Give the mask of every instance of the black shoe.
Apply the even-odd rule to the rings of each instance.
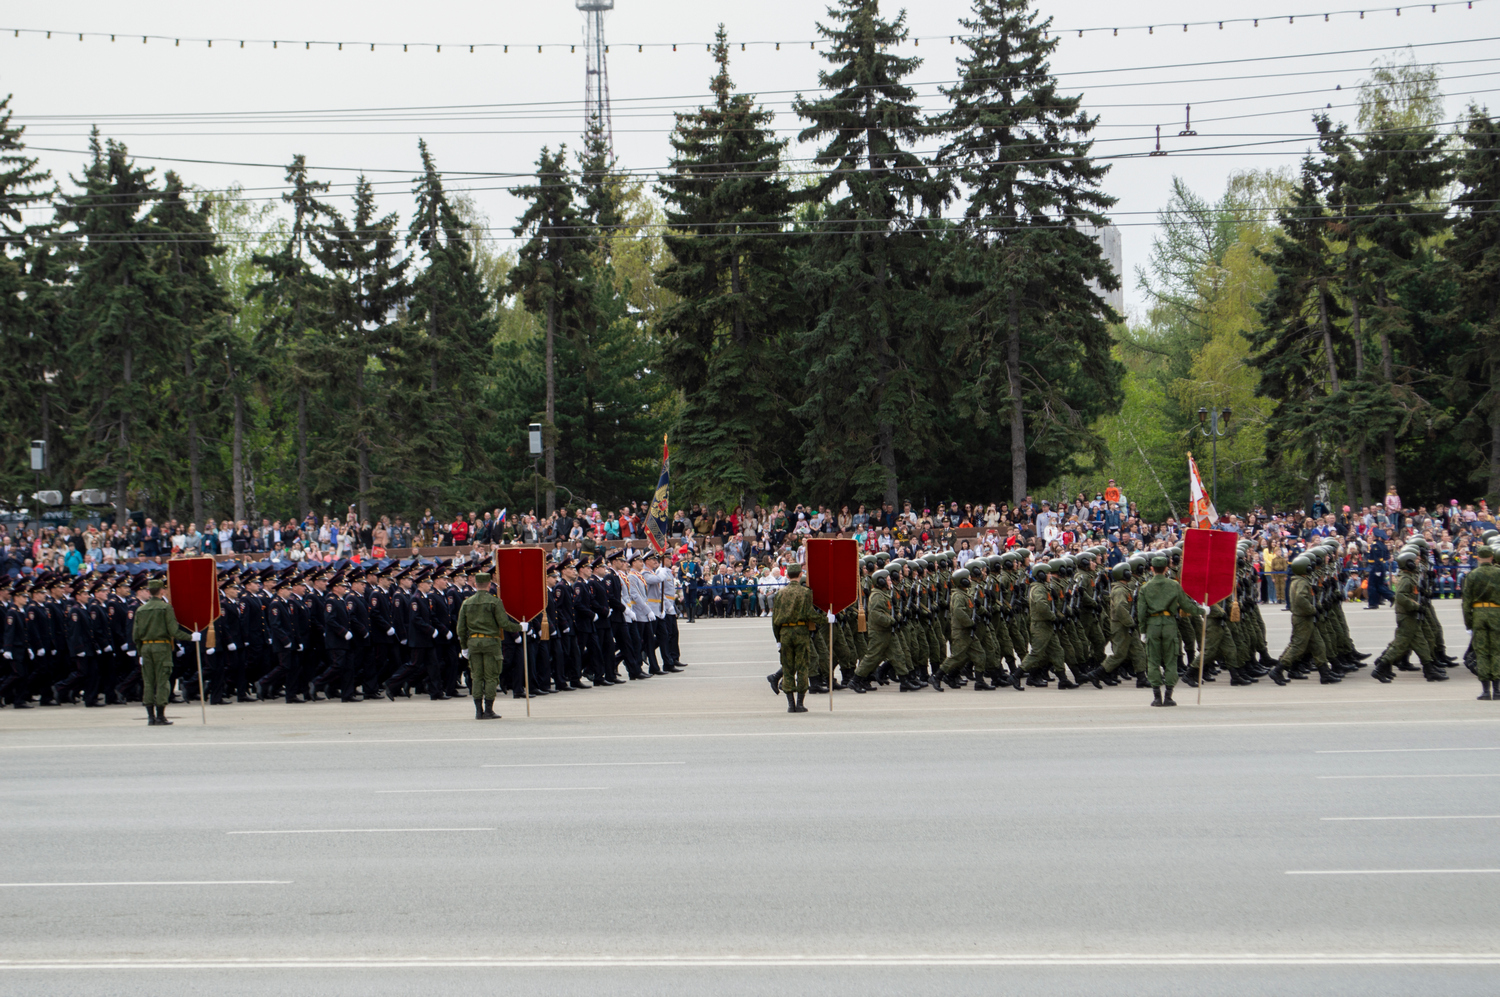
[[[29,696],[23,696],[15,699],[12,705],[16,709],[27,709],[35,707],[29,700]]]
[[[1136,681],[1136,687],[1140,689],[1149,688],[1149,682],[1145,673],[1143,672],[1138,672],[1135,677]]]
[[[1390,683],[1395,677],[1390,665],[1382,659],[1377,661],[1375,666],[1372,670],[1371,677],[1383,683]]]
[[[1169,685],[1165,687],[1165,692],[1162,705],[1165,707],[1174,707],[1177,705],[1172,697],[1174,686]]]
[[[899,692],[911,692],[920,691],[928,687],[928,682],[918,679],[911,673],[900,677],[898,688]]]
[[[1335,684],[1342,681],[1341,677],[1334,673],[1332,669],[1326,664],[1318,666],[1318,670],[1320,674],[1320,685]]]
[[[808,712],[807,708],[803,705],[805,693],[799,692],[796,695],[795,708],[795,712],[801,713]]]
[[[1423,670],[1424,678],[1430,682],[1437,682],[1449,680],[1450,676],[1448,676],[1442,666],[1432,663],[1423,664]]]
[[[1231,681],[1231,686],[1247,686],[1253,684],[1253,680],[1244,675],[1242,670],[1238,669],[1230,669]]]
[[[1179,671],[1180,680],[1185,684],[1191,688],[1197,688],[1198,682],[1195,672],[1190,669],[1188,671]]]
[[[1153,687],[1153,700],[1149,705],[1153,707],[1161,707],[1164,705],[1162,699],[1162,691],[1160,687]]]
[[[1090,683],[1097,689],[1103,689],[1103,681],[1105,674],[1100,667],[1096,667],[1078,676],[1080,685],[1085,682]]]
[[[484,709],[482,715],[482,719],[501,719],[500,715],[496,714],[493,708],[494,698],[484,700]]]
[[[848,688],[859,694],[864,694],[870,692],[871,690],[867,680],[856,675],[848,682]]]
[[[1485,701],[1489,701],[1493,699],[1490,681],[1481,680],[1482,690],[1482,694],[1477,697],[1478,700]]]
[[[933,688],[939,692],[943,691],[942,682],[943,684],[943,675],[940,669],[932,672],[929,681]]]
[[[432,701],[443,700],[456,697],[451,697],[441,691],[436,691],[429,696]]]
[[[795,693],[790,692],[785,693],[788,704],[787,713],[794,713],[798,712]]]
[[[649,667],[648,674],[653,675],[660,675],[664,674],[663,670],[657,665],[653,665]]]
[[[1285,686],[1288,680],[1279,662],[1270,670],[1269,677],[1279,686]]]
[[[1347,656],[1357,661],[1362,662],[1368,660],[1371,654],[1354,651],[1353,652],[1349,652]]]
[[[982,673],[975,675],[974,684],[974,691],[992,691],[997,687],[987,684],[984,677]]]
[[[473,700],[475,709],[475,720],[484,719],[483,712],[483,705],[480,699],[477,698]]]
[[[1011,674],[1009,683],[1013,690],[1018,691],[1022,691],[1025,678],[1025,674],[1018,664]]]
[[[1077,683],[1070,681],[1065,674],[1058,676],[1058,691],[1076,689],[1080,687]]]
[[[165,711],[165,706],[156,706],[157,716],[157,725],[172,725],[174,722],[166,718]]]
[[[155,706],[152,704],[146,704],[148,720],[148,726],[156,726],[158,722],[156,717]]]

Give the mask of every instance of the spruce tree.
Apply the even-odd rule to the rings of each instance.
[[[923,211],[937,209],[942,190],[929,179],[927,166],[911,148],[924,132],[924,118],[914,90],[904,81],[922,62],[892,51],[908,36],[904,12],[891,21],[881,18],[878,0],[836,0],[818,29],[829,44],[822,56],[833,68],[819,72],[820,96],[794,99],[793,110],[808,122],[798,140],[823,143],[813,159],[822,176],[798,196],[821,206],[799,281],[817,309],[795,355],[806,371],[803,401],[795,413],[807,426],[802,451],[805,483],[823,493],[898,502],[899,456],[916,462],[934,450],[932,410],[927,371],[937,367],[929,298],[934,241]]]
[[[751,505],[772,480],[787,488],[786,466],[795,466],[794,442],[801,434],[788,409],[802,386],[785,360],[793,324],[800,315],[790,283],[795,262],[790,249],[791,189],[780,168],[786,141],[775,138],[771,113],[749,95],[736,93],[729,72],[729,43],[720,24],[713,52],[718,69],[710,84],[714,102],[676,116],[671,171],[658,178],[671,230],[664,238],[672,259],[657,279],[678,297],[659,325],[666,334],[661,372],[683,394],[683,406],[674,435],[675,484],[705,500]]]
[[[1444,248],[1456,271],[1459,295],[1454,322],[1466,324],[1470,347],[1465,353],[1463,370],[1477,377],[1484,387],[1477,406],[1486,414],[1487,431],[1483,446],[1488,459],[1487,500],[1500,507],[1500,126],[1483,107],[1470,106],[1463,132],[1463,146],[1456,175],[1461,190],[1454,203],[1458,211],[1451,240]]]
[[[972,289],[965,307],[973,317],[960,341],[960,355],[973,366],[969,391],[975,416],[999,427],[1008,423],[1012,500],[1020,504],[1028,492],[1028,455],[1053,461],[1043,478],[1074,454],[1091,450],[1102,457],[1102,443],[1088,427],[1097,416],[1119,409],[1123,369],[1111,356],[1110,323],[1120,321],[1099,294],[1119,287],[1119,279],[1084,226],[1102,227],[1113,199],[1099,188],[1108,169],[1089,158],[1096,118],[1081,111],[1081,98],[1060,94],[1048,60],[1060,40],[1025,0],[975,0],[973,17],[963,20],[967,53],[959,58],[959,83],[942,89],[951,106],[933,119],[932,127],[945,141],[936,158],[965,201],[964,230],[974,252],[954,267]]]

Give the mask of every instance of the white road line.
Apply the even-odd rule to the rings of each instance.
[[[1500,952],[1391,953],[1390,952],[1281,954],[1244,953],[1155,955],[1132,953],[1089,955],[1068,954],[892,955],[743,956],[729,955],[684,956],[512,957],[321,959],[236,959],[30,960],[0,959],[0,971],[33,970],[258,970],[413,968],[423,969],[518,968],[562,969],[567,968],[720,968],[743,969],[780,968],[853,968],[928,967],[1277,966],[1500,965]]]
[[[447,743],[497,743],[571,741],[847,736],[943,736],[955,734],[1006,734],[1102,732],[1262,729],[1336,727],[1372,727],[1500,723],[1500,709],[1493,718],[1262,722],[1121,724],[1115,725],[1037,726],[973,728],[881,729],[817,729],[726,732],[523,736],[505,737],[296,739],[236,741],[178,741],[0,745],[0,750],[102,749],[170,747],[196,750],[209,747],[235,747]],[[572,722],[598,717],[570,716],[561,718]],[[816,715],[808,723],[819,722]],[[765,716],[782,716],[777,712]]]
[[[1500,746],[1488,746],[1484,747],[1405,748],[1367,749],[1351,749],[1321,750],[1314,752],[1320,754],[1389,753],[1447,752],[1500,751]]]
[[[487,788],[422,789],[385,790],[375,791],[377,795],[386,794],[420,794],[443,793],[480,793],[503,792],[560,792],[594,790],[603,790],[610,787],[586,786],[578,787],[511,787]]]
[[[527,768],[550,767],[590,767],[653,766],[678,766],[685,765],[686,761],[632,761],[624,762],[555,763],[524,763],[482,764],[480,768]]]
[[[1435,779],[1458,778],[1500,778],[1500,773],[1441,773],[1437,774],[1330,775],[1316,776],[1320,780],[1377,780],[1400,779]]]
[[[385,828],[363,829],[299,829],[227,831],[225,835],[260,835],[305,834],[368,833],[412,833],[485,832],[498,830],[492,827],[451,827],[449,828]]]
[[[1500,820],[1500,815],[1418,815],[1414,816],[1364,816],[1342,817],[1325,817],[1320,820],[1327,821],[1345,822],[1356,821],[1404,821],[1427,820],[1455,820],[1488,819]]]
[[[0,888],[59,887],[129,887],[152,886],[262,885],[288,885],[294,881],[245,880],[241,881],[130,881],[108,882],[26,882],[0,883]]]
[[[1285,875],[1396,875],[1419,874],[1500,874],[1500,867],[1489,869],[1377,869],[1355,870],[1288,870]]]

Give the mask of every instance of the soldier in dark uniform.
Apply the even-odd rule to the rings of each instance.
[[[301,596],[306,608],[308,629],[307,639],[301,646],[301,674],[308,681],[307,699],[312,702],[317,699],[319,678],[327,668],[327,647],[324,634],[325,603],[331,596],[327,591],[327,581],[323,574],[323,569],[315,569],[304,581]]]
[[[410,599],[410,619],[408,633],[408,642],[412,655],[412,665],[414,669],[425,675],[425,683],[430,699],[441,700],[449,698],[446,692],[442,666],[438,659],[436,649],[436,638],[441,635],[434,617],[431,578],[425,573],[418,576],[416,593]]]
[[[87,593],[80,579],[73,591],[74,599],[64,610],[63,624],[70,670],[65,677],[54,685],[53,692],[58,703],[72,703],[79,687],[85,690],[85,705],[97,705],[96,700],[88,695],[90,690],[97,695],[98,679],[98,654],[101,649],[95,643],[95,629],[91,624]]]
[[[277,683],[284,684],[287,704],[305,702],[298,694],[301,687],[297,647],[299,642],[296,616],[301,610],[292,591],[292,580],[288,577],[280,577],[276,584],[276,594],[267,608],[266,621],[276,663],[256,685],[257,698],[263,701],[275,694]]]
[[[604,580],[605,570],[603,558],[596,558],[589,566],[588,582],[592,597],[593,608],[598,617],[595,624],[595,637],[598,647],[599,675],[605,685],[619,684],[627,680],[619,676],[617,669],[612,624],[614,610],[611,604],[610,591]]]
[[[550,610],[553,677],[555,691],[575,690],[584,688],[581,679],[581,667],[578,656],[572,595],[569,577],[569,562],[565,561],[558,567],[558,577],[552,586]]]
[[[52,692],[51,671],[53,664],[53,641],[52,620],[45,583],[35,579],[30,586],[30,600],[27,605],[27,618],[30,631],[31,648],[34,655],[31,689],[40,693],[42,705],[56,705],[56,699]]]
[[[370,615],[368,591],[370,587],[362,571],[355,575],[351,582],[351,592],[346,606],[355,625],[352,631],[356,633],[356,648],[355,672],[360,692],[365,700],[371,700],[384,698],[371,651],[374,634]]]
[[[17,709],[31,708],[30,678],[34,656],[27,616],[25,586],[23,582],[17,581],[12,584],[7,596],[4,618],[3,655],[5,661],[4,678],[0,683],[0,707],[8,697]]]
[[[375,576],[374,582],[367,587],[365,597],[369,620],[370,640],[368,668],[374,681],[384,688],[397,669],[396,653],[397,643],[394,608],[387,592],[381,585],[389,580],[389,571],[383,571]]]
[[[603,585],[607,592],[607,603],[609,610],[609,623],[611,635],[611,674],[618,675],[616,668],[623,663],[629,675],[633,668],[628,649],[629,635],[629,626],[625,619],[624,583],[617,571],[623,556],[617,549],[608,554],[606,560],[607,566],[602,578]]]
[[[431,587],[427,593],[429,617],[436,632],[433,638],[433,650],[438,662],[441,679],[441,690],[447,698],[457,698],[459,663],[452,629],[454,618],[451,614],[447,594],[449,584],[442,567],[434,567],[431,573]]]
[[[236,654],[238,660],[231,670],[229,687],[238,700],[243,702],[252,699],[251,685],[258,682],[271,668],[270,660],[273,654],[267,612],[271,597],[264,589],[260,573],[251,572],[246,578],[239,600],[241,619],[241,640]]]
[[[210,705],[224,705],[225,689],[232,689],[236,671],[243,674],[243,667],[237,664],[239,646],[244,639],[241,626],[241,614],[240,591],[237,583],[231,575],[222,585],[220,601],[220,615],[214,626],[214,646],[204,648],[204,680],[207,685]]]

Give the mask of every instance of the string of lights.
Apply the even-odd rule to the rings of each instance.
[[[450,52],[525,52],[565,51],[574,55],[585,46],[577,42],[407,42],[361,40],[206,37],[189,37],[149,33],[84,31],[14,27],[2,29],[14,38],[100,40],[165,44],[178,48],[183,45],[243,49],[249,47],[296,50],[372,51],[386,50],[442,52],[445,46]],[[1312,22],[1390,14],[1396,16],[1423,11],[1434,13],[1447,8],[1469,9],[1488,0],[1442,0],[1435,2],[1373,8],[1355,8],[1260,16],[1245,16],[1197,21],[1053,28],[1048,20],[1044,34],[1064,36],[1154,34],[1158,26],[1165,31],[1238,27]],[[680,42],[650,41],[607,44],[606,53],[614,49],[689,51],[712,49],[713,42]],[[821,39],[755,40],[732,43],[742,51],[752,48],[789,49],[816,48]],[[981,36],[957,33],[953,34],[910,36],[905,40],[918,49],[922,42],[953,45]]]

